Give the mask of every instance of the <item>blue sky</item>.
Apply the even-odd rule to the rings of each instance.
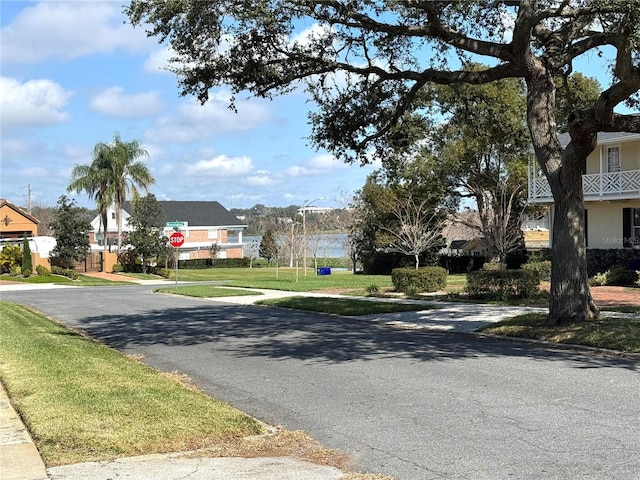
[[[146,161],[157,182],[150,190],[160,200],[216,200],[228,207],[246,208],[261,203],[270,206],[300,205],[325,196],[313,204],[319,206],[343,206],[345,197],[361,187],[374,166],[345,165],[326,152],[312,150],[306,139],[310,132],[306,114],[310,106],[301,92],[270,100],[254,99],[238,102],[238,114],[227,109],[228,89],[217,89],[212,92],[208,103],[202,107],[193,97],[180,97],[175,76],[163,69],[170,53],[153,38],[147,38],[142,28],[135,29],[126,23],[122,10],[123,1],[48,1],[36,2],[1,0],[0,5],[0,132],[0,197],[25,207],[29,185],[33,203],[52,207],[66,190],[74,164],[90,164],[93,147],[99,141],[109,142],[117,131],[124,140],[137,139],[150,154]],[[604,88],[609,84],[608,71],[602,60],[593,53],[577,62],[575,70],[599,78]],[[95,204],[84,194],[71,194],[81,206],[93,208]]]
[[[149,154],[147,163],[157,182],[150,190],[160,200],[216,200],[228,207],[246,208],[260,203],[272,206],[286,206],[325,197],[313,204],[320,206],[339,206],[344,196],[360,188],[373,167],[350,166],[336,160],[330,154],[310,148],[306,139],[310,132],[306,114],[309,106],[300,92],[270,101],[255,99],[239,102],[237,115],[227,108],[228,89],[215,90],[204,107],[191,97],[180,97],[175,76],[162,68],[168,57],[167,49],[145,35],[143,29],[125,24],[121,1],[99,2],[44,1],[34,2],[1,0],[0,4],[1,22],[1,50],[0,97],[2,102],[0,196],[18,205],[26,206],[29,184],[33,203],[52,206],[66,190],[74,164],[90,164],[93,147],[99,141],[109,142],[117,131],[124,140],[138,139]],[[95,204],[84,194],[70,194],[82,206],[93,208]]]

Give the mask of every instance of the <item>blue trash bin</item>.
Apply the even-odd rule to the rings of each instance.
[[[320,275],[330,275],[331,273],[331,268],[329,267],[319,267],[317,270],[317,274]]]

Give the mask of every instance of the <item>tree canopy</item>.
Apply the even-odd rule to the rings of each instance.
[[[219,0],[133,0],[126,11],[134,25],[146,24],[150,34],[170,43],[175,53],[173,69],[178,76],[183,94],[192,94],[205,103],[213,86],[228,85],[232,87],[231,107],[240,92],[269,97],[303,87],[318,107],[311,115],[313,143],[349,161],[371,162],[373,150],[382,157],[405,123],[410,131],[414,122],[430,123],[430,119],[421,115],[423,91],[430,85],[485,84],[511,78],[523,79],[526,89],[526,121],[536,158],[551,187],[555,204],[549,324],[596,318],[598,312],[589,293],[586,264],[581,168],[587,155],[595,149],[598,131],[640,132],[640,116],[616,113],[614,109],[622,103],[637,107],[640,84],[640,0],[443,0],[405,1],[387,0],[343,1],[331,0],[261,1]],[[572,108],[565,121],[572,141],[564,148],[558,138],[558,107],[555,100],[558,86],[576,67],[576,60],[590,54],[610,57],[611,81],[591,104]],[[480,58],[490,65],[482,69],[467,69],[465,65]]]
[[[149,186],[155,183],[155,179],[144,162],[137,159],[148,155],[147,151],[141,147],[137,139],[125,143],[117,132],[112,143],[99,142],[95,145],[91,164],[85,165],[76,165],[72,171],[72,177],[67,191],[86,192],[95,200],[100,214],[102,227],[106,237],[107,211],[110,206],[114,205],[116,209],[116,219],[118,231],[118,252],[120,252],[122,240],[122,209],[130,192],[134,201],[139,197],[138,186],[147,191]]]
[[[160,204],[153,194],[148,194],[132,203],[133,209],[131,215],[128,220],[132,230],[128,235],[128,242],[133,248],[133,254],[139,256],[142,261],[142,272],[146,273],[149,262],[153,259],[164,254],[166,256],[168,248],[167,244],[168,238],[163,234],[164,220],[164,215]]]
[[[58,200],[54,218],[51,224],[56,240],[56,245],[51,253],[52,256],[61,258],[62,262],[65,267],[71,267],[74,261],[79,261],[84,260],[90,251],[88,232],[91,228],[90,223],[84,219],[84,209],[77,206],[74,200],[62,195]]]

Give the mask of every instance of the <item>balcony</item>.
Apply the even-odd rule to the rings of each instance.
[[[628,170],[616,172],[597,174],[588,174],[582,175],[582,181],[584,197],[584,201],[613,200],[618,200],[640,198],[640,170]],[[529,202],[534,203],[549,203],[553,202],[552,192],[546,177],[530,168],[528,182]]]

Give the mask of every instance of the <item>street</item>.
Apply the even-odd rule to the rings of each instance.
[[[635,361],[453,333],[434,333],[395,329],[334,316],[255,306],[244,306],[152,293],[152,286],[124,286],[2,292],[2,299],[27,305],[66,324],[80,329],[127,354],[143,354],[145,362],[161,370],[185,372],[199,388],[266,422],[292,430],[303,429],[326,447],[353,453],[353,470],[393,475],[400,480],[459,479],[640,479],[640,365]]]

